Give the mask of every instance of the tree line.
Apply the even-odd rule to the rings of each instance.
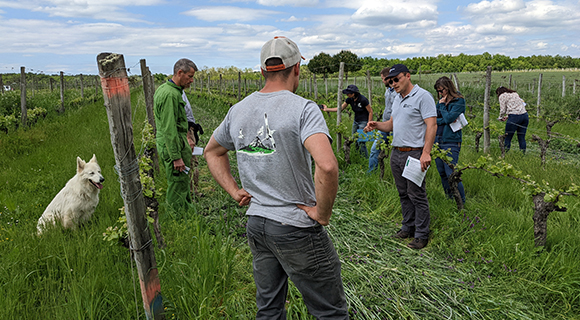
[[[346,49],[332,56],[323,52],[316,55],[308,62],[308,69],[313,73],[325,75],[337,73],[340,62],[345,62],[345,71],[358,76],[369,70],[371,74],[377,74],[385,67],[400,63],[405,64],[413,73],[442,73],[465,72],[485,71],[488,66],[492,66],[494,71],[547,69],[580,68],[580,58],[573,58],[569,56],[532,55],[527,57],[521,56],[514,58],[499,54],[493,55],[487,52],[475,55],[460,54],[456,56],[449,54],[441,54],[435,57],[417,57],[402,59],[394,59],[367,57],[359,57]]]

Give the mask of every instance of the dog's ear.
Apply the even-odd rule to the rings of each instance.
[[[84,161],[79,157],[77,157],[77,173],[81,173],[83,170],[86,164],[85,161]]]
[[[93,163],[96,162],[97,162],[96,156],[94,153],[93,156],[89,162]]]

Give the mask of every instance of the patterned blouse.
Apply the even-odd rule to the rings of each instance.
[[[499,96],[500,110],[500,118],[511,114],[514,115],[518,115],[523,114],[527,112],[525,108],[525,103],[519,96],[516,92],[511,93],[504,93]]]

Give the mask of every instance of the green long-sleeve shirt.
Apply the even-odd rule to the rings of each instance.
[[[180,159],[186,160],[190,158],[191,152],[187,140],[187,135],[188,125],[186,113],[184,108],[185,103],[182,97],[183,89],[169,80],[158,88],[154,95],[154,107],[155,121],[157,133],[156,137],[158,152],[166,152],[173,161]]]

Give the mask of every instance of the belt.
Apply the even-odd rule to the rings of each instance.
[[[422,150],[423,148],[404,147],[393,147],[396,149],[402,152],[406,152],[413,151]]]

